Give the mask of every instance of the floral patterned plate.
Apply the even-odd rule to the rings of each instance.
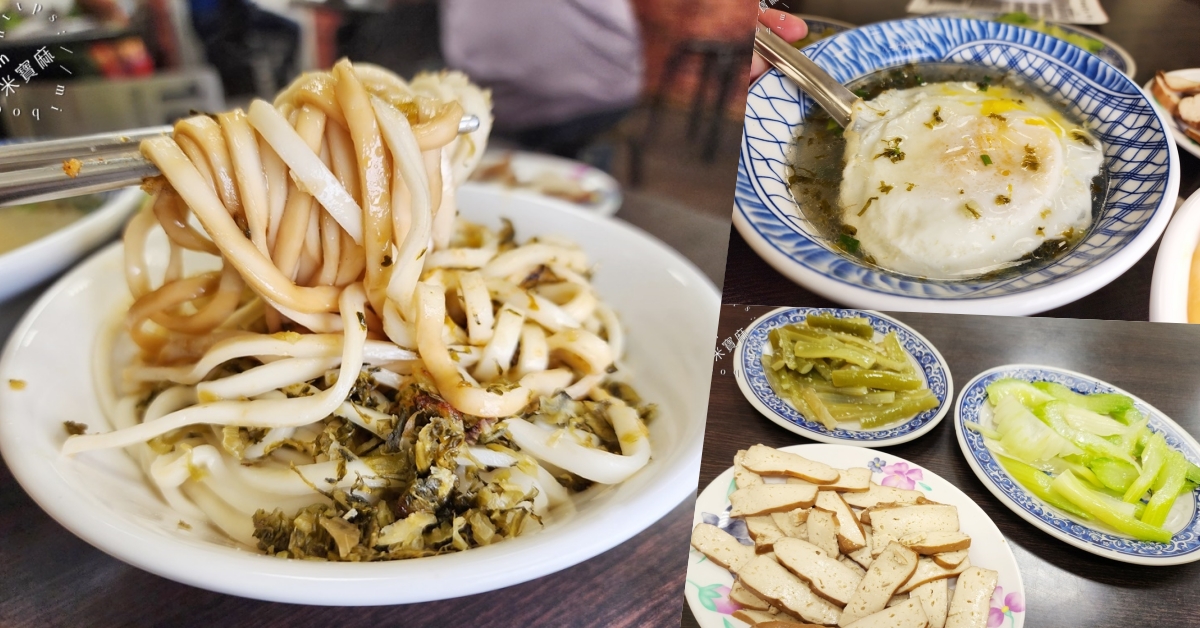
[[[734,353],[734,375],[741,391],[752,405],[769,420],[795,433],[820,442],[861,446],[882,447],[910,441],[932,430],[948,412],[953,403],[954,393],[952,377],[944,358],[923,336],[897,320],[877,312],[847,309],[809,308],[784,308],[773,310],[754,321],[741,336]],[[904,422],[867,430],[854,428],[855,422],[831,431],[818,421],[804,417],[788,402],[778,396],[767,381],[761,361],[764,353],[770,354],[771,348],[767,334],[774,328],[803,321],[809,314],[829,314],[841,318],[864,317],[876,331],[876,341],[892,330],[939,402],[937,407],[919,414]]]
[[[1001,366],[985,371],[969,382],[963,390],[958,403],[955,426],[958,442],[969,464],[986,487],[1002,502],[1022,518],[1056,538],[1086,551],[1122,562],[1154,566],[1180,564],[1200,560],[1200,491],[1193,491],[1189,497],[1178,498],[1166,520],[1165,527],[1175,533],[1170,544],[1139,541],[1109,530],[1098,528],[1095,522],[1084,523],[1045,503],[1016,483],[998,463],[984,444],[982,435],[965,427],[967,421],[991,428],[992,408],[987,402],[986,386],[1000,378],[1013,378],[1029,381],[1053,381],[1064,385],[1079,393],[1118,393],[1133,398],[1136,407],[1150,418],[1149,427],[1164,436],[1170,448],[1183,452],[1192,463],[1200,462],[1200,444],[1181,427],[1156,409],[1135,396],[1094,378],[1068,370],[1044,366],[1017,364]]]
[[[979,506],[952,484],[915,464],[880,451],[843,445],[807,444],[779,448],[838,468],[867,467],[873,471],[872,480],[884,485],[923,491],[930,500],[957,506],[962,530],[973,538],[968,557],[972,564],[998,571],[998,585],[993,595],[988,623],[989,628],[1019,628],[1024,625],[1025,614],[1023,582],[1013,553],[1002,533]],[[747,625],[730,615],[741,607],[727,598],[734,577],[725,569],[711,562],[695,549],[690,549],[685,587],[685,597],[701,628],[740,628]],[[729,518],[730,503],[727,496],[735,490],[731,466],[705,488],[697,498],[693,525],[705,522],[721,527],[748,545],[752,545],[743,523]]]

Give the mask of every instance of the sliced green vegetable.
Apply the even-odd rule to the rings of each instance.
[[[1092,461],[1087,465],[1101,484],[1108,489],[1124,494],[1139,476],[1138,469],[1126,461],[1110,458],[1100,458]]]
[[[880,389],[897,391],[916,390],[922,387],[923,381],[919,377],[883,371],[840,369],[832,372],[831,380],[835,386],[843,387],[850,386],[865,386]]]
[[[1148,524],[1135,518],[1132,513],[1118,506],[1131,506],[1102,493],[1088,488],[1085,483],[1078,479],[1071,471],[1066,470],[1051,482],[1051,489],[1063,498],[1119,532],[1130,535],[1140,540],[1165,543],[1170,542],[1172,536],[1171,532],[1161,527]]]
[[[1189,464],[1181,453],[1173,450],[1167,452],[1166,460],[1156,479],[1152,496],[1147,505],[1145,511],[1141,516],[1141,520],[1149,525],[1162,526],[1178,495],[1185,482]]]
[[[1161,434],[1152,434],[1149,438],[1141,455],[1141,473],[1124,494],[1123,501],[1131,503],[1138,502],[1152,486],[1165,463],[1169,450],[1165,440]]]
[[[1051,505],[1084,520],[1094,519],[1090,514],[1059,495],[1052,490],[1053,477],[1038,469],[1013,458],[1000,454],[996,454],[997,459],[1007,472],[1020,484],[1034,495]]]
[[[1091,456],[1100,457],[1110,457],[1124,460],[1136,466],[1136,461],[1120,447],[1096,435],[1076,429],[1069,424],[1066,419],[1066,402],[1060,401],[1053,401],[1036,408],[1033,413],[1059,435],[1069,440]]]
[[[1062,401],[1097,413],[1113,416],[1123,416],[1125,412],[1134,407],[1132,399],[1126,396],[1112,393],[1099,393],[1087,395],[1080,394],[1063,385],[1052,382],[1035,382],[1033,386]]]
[[[868,340],[873,338],[875,332],[868,319],[862,317],[846,318],[840,318],[824,314],[811,314],[806,317],[805,322],[812,327],[850,334]]]
[[[1110,417],[1076,406],[1065,404],[1060,407],[1064,417],[1069,425],[1073,428],[1103,437],[1125,434],[1128,426]]]
[[[1019,402],[1028,407],[1036,406],[1054,400],[1054,397],[1038,389],[1028,382],[1015,379],[1000,379],[987,386],[988,402],[995,407],[1004,397],[1015,396]]]
[[[1041,421],[1022,404],[1016,396],[1004,396],[995,408],[992,420],[993,424],[1001,435],[1000,444],[1012,455],[1027,463],[1037,465],[1059,456],[1081,454],[1081,450],[1068,440],[1061,436]]]

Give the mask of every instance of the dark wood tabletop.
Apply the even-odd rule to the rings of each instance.
[[[946,359],[957,391],[977,374],[992,367],[1014,363],[1032,363],[1069,369],[1096,377],[1142,398],[1192,433],[1200,435],[1200,326],[1086,320],[895,313],[891,314],[926,337]],[[1026,626],[1066,628],[1077,626],[1195,626],[1200,619],[1200,563],[1167,567],[1135,566],[1096,556],[1066,544],[1033,527],[997,500],[971,471],[957,443],[951,415],[930,432],[914,441],[886,448],[886,452],[924,466],[962,490],[982,508],[1001,530],[1013,549],[1025,585]],[[715,361],[700,481],[702,488],[730,466],[736,451],[758,443],[781,446],[813,442],[778,426],[759,414],[742,395],[732,374],[732,359],[722,342],[773,308],[724,304],[715,350],[724,355]],[[683,627],[698,626],[690,611],[685,609]]]
[[[1092,28],[1126,49],[1137,62],[1136,82],[1143,85],[1156,71],[1200,67],[1200,3],[1195,0],[1101,0],[1110,18],[1109,23]],[[731,231],[722,302],[833,307],[838,304],[795,284],[763,261],[735,230]],[[1080,300],[1046,312],[1042,316],[1145,321],[1149,319],[1150,283],[1158,248],[1156,244],[1140,261],[1106,287]],[[782,0],[776,5],[795,12],[838,19],[858,24],[905,17],[906,0]],[[1200,187],[1200,160],[1180,148],[1180,199],[1186,199]]]

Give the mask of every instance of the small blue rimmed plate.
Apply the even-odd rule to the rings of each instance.
[[[1135,396],[1094,378],[1068,370],[1044,366],[1016,364],[993,368],[978,375],[964,387],[958,402],[954,424],[959,444],[970,466],[986,487],[1004,504],[1025,520],[1056,538],[1091,553],[1122,562],[1155,566],[1180,564],[1200,560],[1200,492],[1194,491],[1189,498],[1178,498],[1164,526],[1175,534],[1170,544],[1139,541],[1101,527],[1095,522],[1084,523],[1045,503],[1013,480],[986,447],[982,435],[967,428],[964,422],[969,421],[991,427],[991,408],[987,401],[986,386],[999,379],[1012,378],[1028,381],[1050,381],[1064,385],[1081,394],[1116,393],[1132,397],[1137,409],[1150,418],[1149,427],[1164,436],[1170,447],[1183,453],[1191,462],[1200,462],[1200,444],[1181,427],[1156,409]]]
[[[1011,628],[1022,628],[1025,624],[1025,595],[1021,574],[1009,543],[991,519],[972,499],[951,483],[916,464],[872,449],[824,444],[806,444],[779,448],[837,468],[866,467],[872,471],[872,480],[876,483],[920,491],[931,501],[956,506],[962,531],[972,538],[969,554],[970,564],[997,571],[998,579],[989,607],[989,625]],[[731,615],[740,607],[728,597],[735,578],[730,572],[706,559],[704,555],[692,548],[689,553],[685,590],[685,599],[701,628],[740,628],[747,625]],[[730,506],[728,496],[736,487],[733,483],[733,469],[729,468],[703,489],[696,499],[693,526],[703,522],[718,526],[748,545],[752,544],[742,521],[729,518]]]
[[[881,447],[908,442],[932,430],[948,412],[954,397],[951,373],[943,357],[921,334],[890,317],[876,312],[844,309],[785,307],[776,309],[755,320],[742,334],[735,349],[734,360],[734,375],[740,389],[750,403],[769,420],[795,433],[819,442],[866,447]],[[923,412],[903,422],[868,430],[844,428],[830,430],[818,421],[804,417],[788,402],[779,397],[768,383],[762,364],[763,353],[772,351],[767,334],[773,329],[789,324],[802,322],[809,314],[825,314],[843,318],[863,317],[868,320],[876,332],[877,341],[889,332],[895,332],[902,346],[939,402],[936,408]]]
[[[787,183],[791,146],[815,105],[796,86],[772,69],[752,85],[748,96],[732,222],[754,251],[783,275],[814,292],[847,306],[883,310],[1002,315],[1030,315],[1075,301],[1110,283],[1141,259],[1163,232],[1174,208],[1179,185],[1179,154],[1168,133],[1169,120],[1157,111],[1141,88],[1112,66],[1072,44],[1032,30],[995,22],[947,18],[917,18],[872,24],[834,35],[804,49],[809,57],[843,84],[882,69],[913,63],[938,62],[961,64],[1012,72],[1081,119],[1104,145],[1108,180],[1107,199],[1084,239],[1052,262],[1029,267],[1019,274],[955,281],[926,280],[879,269],[839,252],[799,208]]]

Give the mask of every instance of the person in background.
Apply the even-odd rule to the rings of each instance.
[[[465,72],[480,84],[492,90],[495,120],[493,136],[531,150],[587,161],[607,170],[612,151],[586,151],[599,137],[617,125],[636,105],[642,90],[644,69],[639,28],[630,0],[565,0],[550,2],[543,0],[440,0],[440,24],[442,55],[448,67]]]

